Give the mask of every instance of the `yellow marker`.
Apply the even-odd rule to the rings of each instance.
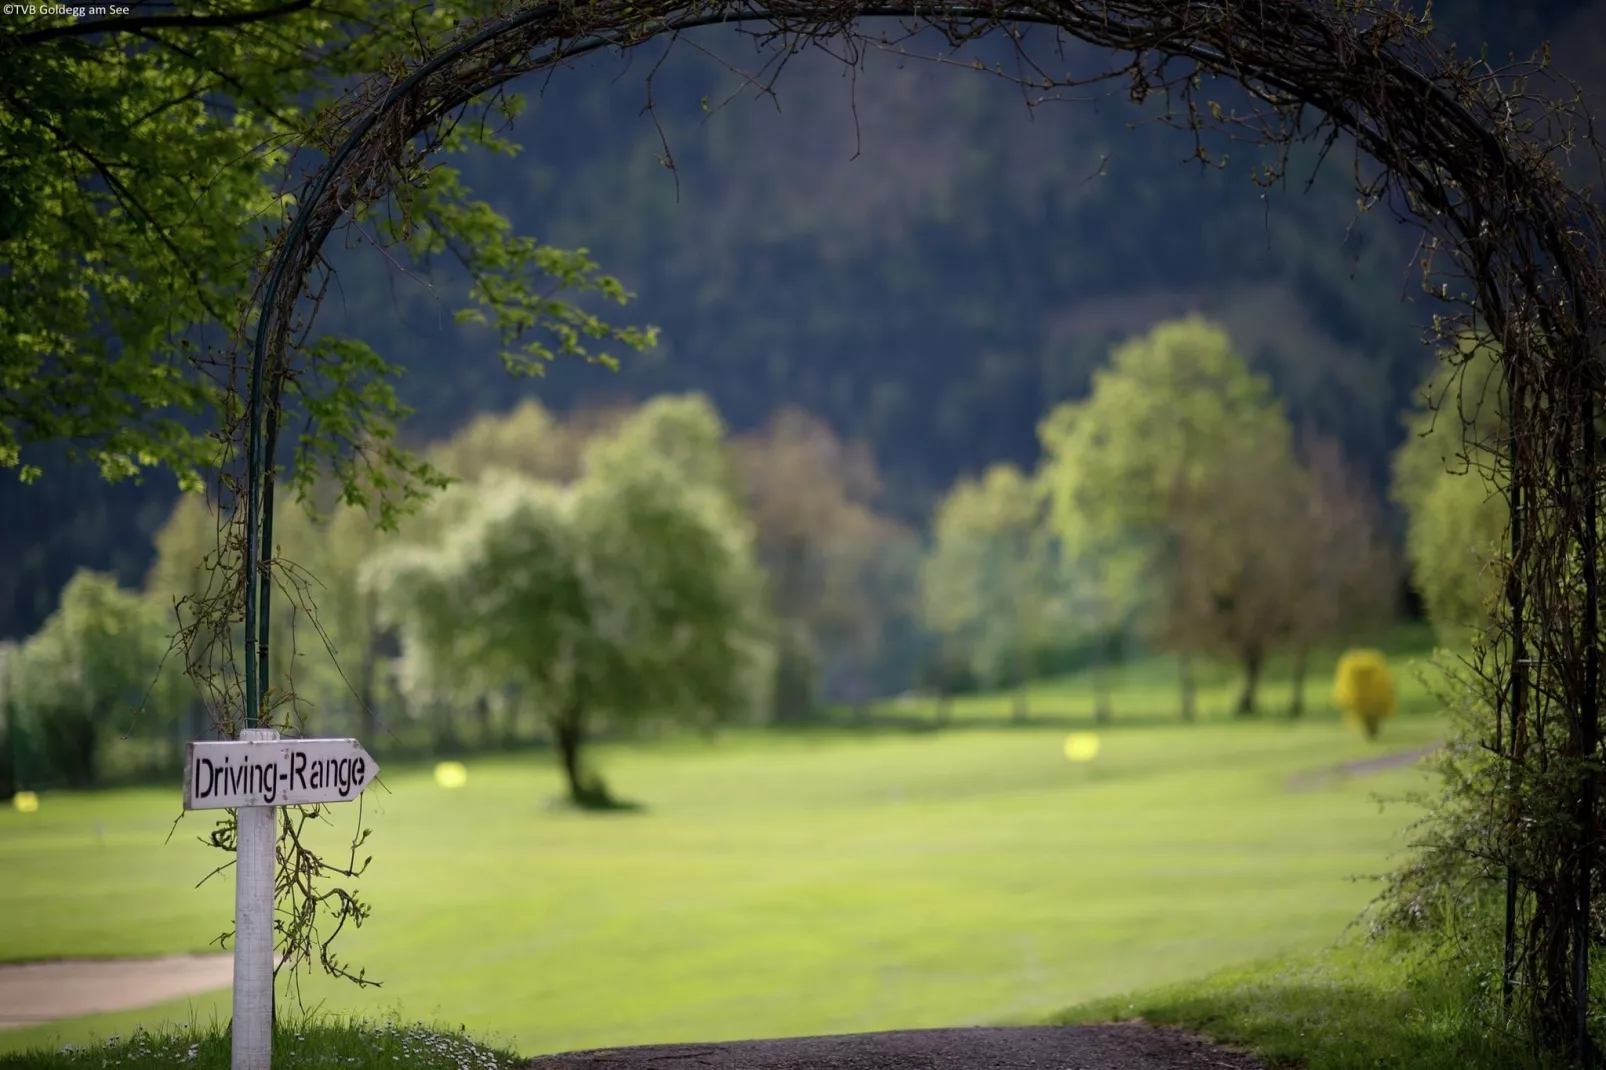
[[[467,783],[467,769],[462,763],[454,761],[440,762],[435,768],[434,775],[436,782],[440,787],[450,789],[461,788]]]
[[[13,806],[19,813],[31,813],[37,811],[39,803],[37,794],[30,791],[16,792],[13,798]]]
[[[1088,762],[1096,758],[1100,747],[1100,741],[1098,735],[1091,733],[1072,733],[1066,737],[1064,748],[1066,758],[1073,762]]]

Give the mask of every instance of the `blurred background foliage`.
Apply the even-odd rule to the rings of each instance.
[[[662,327],[661,345],[619,370],[557,365],[543,381],[509,381],[494,330],[451,322],[451,302],[469,283],[443,266],[400,268],[368,247],[333,251],[341,280],[323,325],[355,335],[408,372],[399,385],[415,443],[444,439],[474,417],[537,395],[556,414],[669,391],[704,390],[734,431],[751,433],[788,406],[814,415],[846,440],[870,445],[885,481],[884,511],[907,525],[923,526],[944,487],[995,462],[1034,465],[1037,421],[1058,401],[1081,396],[1112,345],[1161,319],[1200,310],[1225,325],[1255,369],[1270,375],[1296,428],[1309,423],[1336,439],[1377,489],[1402,432],[1397,417],[1431,364],[1418,342],[1410,235],[1376,212],[1358,220],[1342,161],[1303,194],[1295,181],[1263,202],[1247,178],[1253,159],[1235,156],[1220,172],[1182,164],[1190,145],[1124,99],[1025,107],[1018,93],[969,73],[877,55],[852,79],[829,57],[798,56],[772,99],[737,92],[737,78],[697,49],[679,48],[653,79],[654,114],[642,114],[643,86],[623,65],[653,63],[652,45],[625,61],[601,56],[527,89],[532,103],[510,133],[526,149],[511,159],[484,151],[462,159],[464,179],[524,232],[561,245],[584,245],[636,295],[631,318]],[[32,486],[0,481],[0,637],[22,639],[42,624],[77,567],[114,572],[126,586],[140,583],[176,492],[165,476],[106,486],[95,469],[42,448],[36,461],[53,476]],[[1434,5],[1440,34],[1467,53],[1525,53],[1549,38],[1558,68],[1597,83],[1606,65],[1606,35],[1588,3],[1463,1]],[[697,43],[739,65],[753,58],[746,40],[709,30]],[[666,140],[677,170],[661,164]]]
[[[1411,233],[1379,212],[1358,215],[1343,165],[1263,198],[1248,179],[1253,154],[1216,169],[1182,164],[1187,140],[1125,100],[1024,105],[1017,93],[925,60],[872,54],[852,78],[827,56],[798,56],[773,99],[738,91],[749,42],[712,31],[657,69],[651,114],[625,64],[653,64],[656,45],[555,73],[511,131],[523,153],[465,155],[462,176],[521,232],[588,253],[636,294],[629,317],[661,328],[660,344],[617,370],[561,361],[535,381],[508,378],[495,331],[447,314],[469,280],[428,259],[402,266],[364,247],[331,250],[340,283],[321,321],[401,366],[408,440],[460,485],[391,536],[350,505],[315,523],[287,502],[279,511],[280,554],[300,567],[273,626],[274,676],[298,694],[294,717],[311,733],[355,732],[376,749],[447,751],[554,741],[562,726],[555,695],[590,673],[642,684],[589,704],[588,733],[741,717],[803,724],[837,707],[865,719],[881,697],[1014,688],[1018,719],[1048,714],[1025,702],[1027,681],[1154,651],[1177,655],[1177,717],[1194,716],[1195,659],[1234,664],[1242,716],[1263,712],[1257,686],[1269,657],[1293,660],[1292,715],[1304,709],[1304,661],[1424,609],[1444,642],[1458,645],[1480,626],[1502,503],[1485,476],[1454,474],[1454,422],[1430,419],[1435,356],[1422,346]],[[184,623],[181,601],[214,580],[215,515],[163,476],[116,484],[45,449],[40,482],[0,481],[0,637],[5,637],[6,781],[83,783],[102,775],[109,740],[127,768],[167,769],[206,718],[164,638]],[[1606,42],[1594,4],[1464,2],[1434,9],[1442,38],[1496,57],[1554,39],[1556,64],[1598,99]],[[520,547],[551,573],[514,575],[497,562]],[[521,628],[565,627],[515,657]],[[643,636],[632,672],[619,672],[625,636]],[[696,668],[691,652],[729,654],[719,673]],[[1122,716],[1101,692],[1094,715]],[[582,657],[574,642],[614,637]]]
[[[1277,716],[1302,715],[1307,661],[1397,626],[1404,565],[1384,522],[1381,500],[1332,438],[1294,435],[1280,399],[1217,323],[1195,316],[1162,322],[1119,346],[1085,398],[1056,405],[1041,423],[1042,462],[1028,471],[1004,462],[948,488],[924,531],[889,514],[872,448],[842,441],[823,421],[789,407],[752,432],[733,433],[704,394],[681,394],[561,416],[528,399],[501,416],[481,415],[423,454],[459,481],[388,534],[361,508],[337,503],[316,519],[286,499],[276,528],[277,554],[288,563],[270,638],[272,680],[289,726],[314,735],[356,734],[377,753],[438,755],[536,745],[555,748],[576,804],[614,802],[584,757],[587,743],[620,735],[731,722],[801,724],[845,716],[864,722],[891,697],[925,694],[941,722],[953,695],[1011,689],[1014,720],[1154,716],[1158,710],[1116,710],[1108,687],[1097,683],[1090,708],[1033,708],[1027,689],[1045,678],[1092,666],[1096,683],[1144,652],[1176,655],[1178,718],[1195,718],[1196,663],[1229,667],[1239,680],[1234,716],[1265,715],[1258,687],[1273,657],[1290,666],[1293,686]],[[89,784],[104,776],[107,746],[118,754],[113,775],[173,775],[183,744],[210,723],[168,637],[189,624],[187,598],[229,578],[214,555],[218,518],[200,493],[181,495],[155,536],[156,556],[137,587],[89,570],[76,573],[40,630],[7,648],[4,675],[12,785]],[[1400,448],[1394,496],[1406,507],[1406,546],[1481,529],[1488,501],[1459,488],[1484,482],[1431,454],[1437,440],[1422,436]],[[1463,642],[1485,607],[1474,598],[1488,565],[1475,543],[1416,573],[1445,639]]]

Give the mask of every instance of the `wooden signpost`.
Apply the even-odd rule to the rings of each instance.
[[[185,810],[236,808],[237,812],[236,900],[232,1044],[232,1070],[271,1070],[276,806],[337,803],[354,800],[377,775],[379,766],[356,739],[281,739],[275,729],[244,729],[238,741],[189,743],[186,763],[183,802]]]

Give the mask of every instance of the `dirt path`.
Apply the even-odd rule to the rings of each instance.
[[[548,1056],[527,1063],[527,1070],[834,1070],[1265,1070],[1264,1064],[1245,1054],[1213,1045],[1182,1030],[1127,1023],[1091,1026],[946,1029],[724,1043],[608,1049]]]
[[[0,1030],[97,1013],[132,1009],[231,986],[232,980],[232,955],[169,956],[156,959],[76,960],[0,965]]]
[[[1326,786],[1335,780],[1352,776],[1360,776],[1410,766],[1441,749],[1442,743],[1429,746],[1317,769],[1303,771],[1290,777],[1287,783],[1287,790],[1296,792],[1315,790]]]

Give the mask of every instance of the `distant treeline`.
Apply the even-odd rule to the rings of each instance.
[[[1040,426],[1044,461],[1031,473],[1003,464],[950,487],[925,530],[887,516],[874,452],[799,410],[784,410],[758,431],[732,435],[706,397],[682,394],[559,417],[533,402],[472,421],[425,453],[455,484],[388,534],[363,509],[330,501],[280,502],[274,546],[281,594],[269,637],[277,720],[312,735],[358,734],[370,749],[441,753],[543,742],[560,750],[576,801],[606,801],[606,789],[583,765],[584,743],[603,735],[726,721],[806,723],[827,703],[861,705],[915,688],[942,696],[977,688],[1015,688],[1018,717],[1030,717],[1025,684],[1049,674],[1107,667],[1135,646],[1181,656],[1179,716],[1192,717],[1189,658],[1228,658],[1243,667],[1239,714],[1258,715],[1257,681],[1270,656],[1305,654],[1385,627],[1396,613],[1404,562],[1381,521],[1381,503],[1331,439],[1294,427],[1265,377],[1253,371],[1218,324],[1193,318],[1165,322],[1117,347],[1085,400],[1058,406]],[[107,747],[154,772],[174,769],[184,741],[205,735],[219,718],[183,668],[235,673],[234,653],[194,643],[195,603],[228,582],[233,562],[217,557],[219,517],[201,494],[183,495],[157,534],[157,558],[136,590],[103,573],[77,573],[42,628],[25,642],[0,649],[6,737],[0,764],[6,785],[93,784],[105,774]],[[1395,496],[1411,517],[1405,557],[1445,642],[1458,645],[1482,621],[1501,524],[1493,473],[1456,473],[1461,429],[1422,411],[1396,462]],[[1487,376],[1493,354],[1467,340],[1465,375]],[[1106,690],[1095,714],[1119,717]],[[1473,431],[1498,434],[1491,413]]]
[[[1040,462],[1036,424],[1058,403],[1084,397],[1110,346],[1161,318],[1201,309],[1224,324],[1253,368],[1270,376],[1293,422],[1339,442],[1354,471],[1381,494],[1389,457],[1403,437],[1396,417],[1427,370],[1407,273],[1413,238],[1377,214],[1357,221],[1343,164],[1306,194],[1291,190],[1262,203],[1246,176],[1252,159],[1238,154],[1219,172],[1178,165],[1190,146],[1126,101],[1037,109],[979,77],[871,56],[853,91],[835,61],[800,56],[780,84],[780,115],[769,100],[740,99],[710,117],[701,103],[726,99],[732,74],[686,48],[654,80],[655,114],[641,115],[642,85],[596,60],[544,84],[511,136],[540,151],[467,160],[465,180],[507,214],[517,232],[588,248],[638,295],[630,316],[662,327],[663,346],[614,372],[561,365],[540,382],[510,383],[494,356],[494,341],[442,312],[465,280],[429,265],[406,265],[413,278],[370,249],[335,253],[341,279],[324,326],[350,332],[409,370],[400,387],[422,438],[441,438],[478,412],[507,410],[511,397],[539,396],[551,412],[576,414],[607,394],[640,399],[668,392],[703,391],[734,430],[754,433],[789,406],[809,412],[841,437],[872,448],[885,487],[876,509],[906,525],[921,526],[948,485],[996,460],[1030,470]],[[0,481],[0,634],[19,640],[38,629],[79,567],[113,572],[124,585],[140,585],[176,493],[163,476],[108,488],[93,469],[68,467],[47,450],[40,484]],[[1550,36],[1559,68],[1587,79],[1604,69],[1599,4],[1469,1],[1434,6],[1438,31],[1465,55],[1525,53]],[[659,123],[674,152],[675,174],[663,168]],[[698,41],[716,52],[733,44],[712,30]]]

